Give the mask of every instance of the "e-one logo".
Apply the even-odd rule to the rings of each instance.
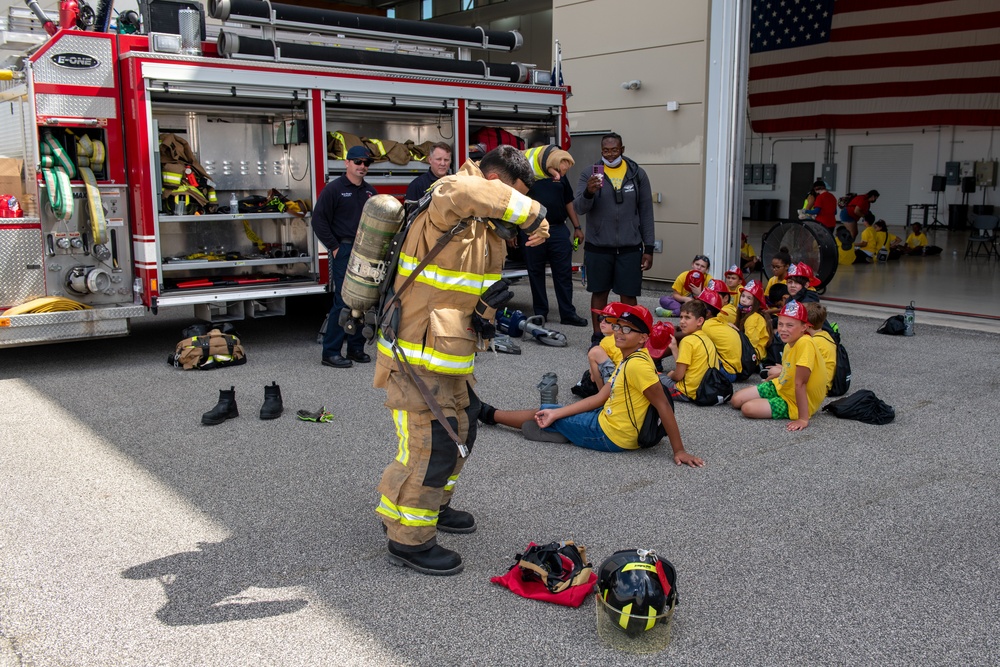
[[[77,69],[90,69],[98,67],[100,64],[98,60],[88,55],[73,53],[54,54],[51,59],[55,65],[62,67]]]

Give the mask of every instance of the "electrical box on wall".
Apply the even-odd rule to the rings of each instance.
[[[775,184],[776,174],[776,165],[772,163],[767,163],[762,165],[763,167],[763,171],[762,182],[765,184]]]
[[[752,183],[759,184],[763,182],[763,164],[752,164]]]
[[[961,161],[960,174],[961,178],[974,177],[974,163],[971,161]]]
[[[947,180],[947,185],[960,185],[961,171],[960,161],[948,161],[945,166],[945,176]]]
[[[824,181],[826,182],[828,190],[835,191],[837,187],[836,181],[837,177],[837,165],[834,163],[822,164],[821,174]]]
[[[975,163],[975,175],[976,185],[980,187],[995,187],[997,183],[997,161],[980,161]]]
[[[748,164],[744,164],[744,184],[748,184],[752,183],[752,165]]]

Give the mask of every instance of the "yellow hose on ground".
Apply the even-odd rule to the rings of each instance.
[[[3,317],[24,314],[61,312],[91,309],[88,305],[63,297],[48,296],[39,298],[20,304],[9,309],[2,313]]]

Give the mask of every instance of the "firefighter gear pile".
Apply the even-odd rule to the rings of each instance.
[[[579,607],[590,593],[597,578],[591,564],[587,560],[585,547],[575,545],[574,541],[562,541],[541,545],[531,542],[525,552],[515,556],[515,562],[505,575],[491,578],[491,582],[498,584],[523,597],[571,607]]]
[[[386,139],[363,137],[347,132],[338,130],[328,133],[327,140],[327,154],[329,159],[342,160],[346,159],[347,154],[350,149],[357,146],[364,146],[371,154],[374,162],[388,162],[406,167],[411,161],[425,161],[429,155],[433,142],[428,141],[418,144],[410,140],[403,142]]]
[[[214,183],[209,177],[207,172],[197,160],[186,140],[172,133],[160,134],[160,157],[162,180],[162,198],[168,203],[167,210],[173,211],[177,210],[177,203],[181,204],[185,214],[193,214],[197,212],[213,212],[217,205],[217,196]]]
[[[196,369],[205,370],[211,370],[226,366],[243,365],[246,361],[246,355],[238,337],[230,334],[224,334],[218,329],[213,329],[204,335],[194,335],[179,342],[176,347],[174,354],[168,357],[168,363],[176,367],[186,370]]]

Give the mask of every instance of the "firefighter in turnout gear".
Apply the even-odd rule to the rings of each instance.
[[[461,555],[437,544],[437,532],[472,533],[477,526],[471,513],[452,509],[449,504],[467,453],[475,441],[477,416],[481,404],[475,393],[474,360],[476,351],[485,349],[495,332],[493,324],[494,313],[512,296],[500,275],[506,254],[506,242],[495,232],[500,225],[515,225],[529,234],[528,245],[542,244],[549,233],[544,207],[524,195],[533,181],[532,168],[518,149],[504,145],[486,154],[478,165],[468,161],[457,174],[443,177],[433,185],[429,206],[412,221],[401,248],[394,285],[399,315],[380,329],[374,386],[385,390],[399,442],[395,459],[385,468],[379,488],[380,502],[376,509],[386,529],[390,561],[426,574],[449,575],[462,571]],[[443,415],[446,426],[434,414]]]

